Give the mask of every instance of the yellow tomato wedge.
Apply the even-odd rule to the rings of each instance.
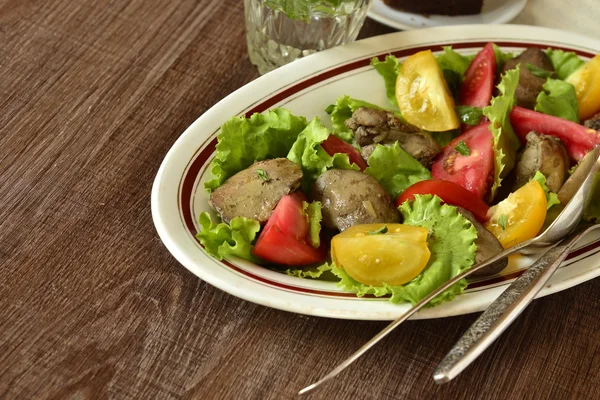
[[[455,104],[442,71],[431,51],[427,50],[419,52],[407,58],[402,66],[396,82],[396,98],[403,117],[410,123],[424,130],[440,132],[458,128],[460,124],[454,108]]]
[[[388,235],[400,236],[406,240],[421,242],[426,242],[429,233],[427,229],[413,226],[394,223],[376,223],[372,224],[361,224],[352,226],[335,236],[338,237],[360,237],[377,232],[378,231],[385,230]]]
[[[420,274],[427,264],[431,255],[427,245],[428,229],[399,224],[368,224],[354,226],[341,233],[333,238],[331,244],[332,257],[337,266],[343,268],[353,279],[366,285],[381,286],[385,283],[392,286],[401,285],[408,282]],[[375,233],[382,230],[386,233]]]
[[[505,199],[489,210],[488,214],[490,218],[486,225],[487,229],[492,232],[501,243],[505,249],[509,248],[534,237],[538,234],[543,225],[546,215],[547,202],[545,193],[540,184],[535,181],[531,181],[516,191],[512,193]]]
[[[566,81],[572,84],[575,88],[579,111],[579,118],[583,121],[591,117],[598,112],[600,112],[600,55],[597,55],[584,65],[569,76]]]

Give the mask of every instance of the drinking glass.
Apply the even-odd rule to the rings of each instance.
[[[261,75],[278,67],[321,50],[344,44],[355,40],[364,21],[368,10],[373,0],[245,0],[245,16],[248,52],[251,61],[258,69]]]

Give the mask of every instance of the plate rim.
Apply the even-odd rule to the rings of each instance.
[[[326,307],[297,307],[289,302],[268,301],[254,292],[237,291],[227,283],[209,274],[202,273],[194,264],[198,261],[187,255],[169,233],[169,228],[161,212],[161,191],[163,191],[165,169],[185,138],[190,136],[207,119],[207,115],[214,114],[243,91],[250,91],[267,81],[279,82],[286,73],[296,71],[292,76],[299,75],[304,78],[315,75],[316,71],[298,73],[302,66],[315,66],[319,58],[321,63],[329,57],[344,59],[341,63],[348,63],[353,52],[358,51],[360,58],[368,57],[368,53],[360,53],[361,47],[377,42],[387,41],[391,37],[410,37],[410,31],[387,34],[366,39],[344,46],[319,53],[274,71],[247,84],[225,97],[193,122],[179,137],[169,150],[160,166],[153,184],[151,199],[152,216],[159,236],[172,255],[187,269],[199,278],[228,293],[249,301],[270,307],[310,315],[337,318],[372,320],[389,320],[400,314],[405,307],[401,305],[393,305],[394,311],[381,313],[337,313]],[[460,42],[457,38],[447,36],[448,32],[478,31],[484,28],[489,33],[491,27],[494,34],[506,30],[507,26],[499,25],[467,25],[461,26],[428,28],[419,32],[427,31],[432,36],[441,35],[446,36],[443,42]],[[581,275],[559,283],[554,282],[551,288],[541,293],[539,297],[559,291],[578,284],[598,275],[600,271],[591,270]],[[581,39],[585,42],[594,41],[582,35],[547,28],[522,26],[529,34],[524,36],[550,33],[571,36],[571,39]],[[435,318],[479,311],[482,306],[450,312],[446,311],[442,315],[424,312],[415,316],[415,318]],[[416,47],[423,44],[423,40],[412,40],[408,46],[388,46],[388,50]],[[489,40],[514,40],[526,44],[528,38],[504,36],[494,39],[490,36]],[[583,46],[568,41],[564,43],[572,47],[587,49]],[[486,290],[486,293],[493,294],[492,290],[504,287],[510,283]],[[288,84],[277,87],[284,88],[290,85],[290,80],[282,79]],[[509,30],[513,31],[519,25],[511,25]],[[594,52],[599,52],[595,49],[586,48]],[[229,112],[227,119],[233,113]],[[457,298],[450,303],[457,302]]]

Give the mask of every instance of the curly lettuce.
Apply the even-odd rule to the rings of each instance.
[[[352,131],[345,126],[345,121],[350,118],[351,118],[354,111],[362,107],[378,109],[383,109],[383,108],[365,101],[354,99],[347,95],[345,95],[337,99],[335,104],[329,106],[325,111],[330,115],[334,134],[340,138],[348,142],[352,142],[354,135]]]
[[[294,116],[287,109],[280,108],[267,111],[263,114],[257,113],[248,118],[242,117],[233,117],[223,124],[217,137],[218,141],[216,148],[215,157],[211,164],[211,172],[215,178],[205,183],[205,188],[210,192],[218,187],[234,174],[250,166],[256,161],[280,157],[285,157],[292,147],[298,136],[307,126],[307,120],[303,117]]]
[[[494,180],[491,191],[490,199],[494,198],[496,192],[501,185],[502,180],[510,170],[514,167],[516,158],[516,153],[520,145],[520,143],[510,123],[509,115],[515,103],[515,92],[519,82],[519,65],[517,68],[506,72],[502,77],[501,81],[498,87],[501,94],[491,99],[491,105],[483,108],[483,115],[489,119],[490,123],[490,129],[493,135],[494,165],[495,169],[494,176]]]
[[[496,71],[500,71],[504,63],[508,60],[514,58],[514,54],[512,53],[505,53],[495,44],[493,44],[493,48],[495,55],[497,66]]]
[[[391,294],[390,303],[408,302],[415,304],[444,283],[472,266],[475,259],[477,233],[471,222],[458,213],[455,207],[442,204],[440,197],[428,195],[416,195],[414,201],[407,201],[399,209],[403,216],[405,224],[427,228],[430,233],[428,240],[428,244],[431,254],[430,260],[422,273],[404,285],[375,287],[357,282],[344,271],[343,266],[332,265],[331,272],[341,279],[338,286],[355,293],[360,297],[369,294],[379,297]],[[434,306],[451,299],[463,292],[467,285],[467,280],[463,279],[433,299],[428,305]]]
[[[380,58],[375,57],[371,60],[371,64],[383,78],[387,97],[389,102],[393,105],[395,109],[398,109],[398,105],[396,97],[396,92],[395,90],[397,77],[400,72],[402,65],[396,57],[391,55],[387,55],[384,62],[378,59]]]
[[[243,217],[236,217],[231,220],[230,224],[213,222],[209,213],[204,212],[200,214],[199,221],[201,228],[196,237],[204,247],[207,253],[219,260],[232,256],[241,258],[256,263],[261,263],[260,260],[252,255],[253,243],[260,229],[260,225],[257,221]]]
[[[323,278],[325,273],[332,270],[334,264],[324,263],[326,264],[321,265],[317,267],[297,267],[288,269],[282,272],[290,276],[293,276],[301,278],[313,278],[311,279],[319,278]]]
[[[332,157],[319,145],[329,137],[330,133],[329,129],[323,126],[318,118],[314,118],[302,132],[300,132],[287,155],[288,159],[301,165],[303,172],[302,187],[306,193],[309,193],[315,180],[324,172],[331,168],[344,169],[360,169],[354,164],[350,165],[348,154],[337,153]]]
[[[538,96],[536,102],[535,111],[565,119],[579,123],[579,115],[578,106],[575,88],[572,84],[564,81],[549,78],[543,86],[543,90]]]
[[[411,156],[396,142],[393,146],[389,146],[377,145],[375,149],[367,161],[369,166],[364,172],[373,177],[395,198],[414,183],[431,178],[431,172]]]

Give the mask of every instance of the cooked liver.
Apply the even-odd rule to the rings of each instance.
[[[476,219],[472,213],[465,209],[460,207],[457,207],[458,212],[471,222],[474,226],[476,228],[478,237],[475,243],[477,246],[477,250],[475,258],[475,264],[478,264],[498,254],[504,250],[503,246],[493,234],[489,231]],[[473,273],[474,276],[486,276],[495,274],[503,270],[508,264],[508,259],[504,258],[479,271]]]
[[[600,131],[600,113],[598,113],[591,118],[585,121],[584,125],[588,128]]]
[[[229,223],[234,217],[241,216],[256,220],[262,224],[268,220],[277,204],[282,197],[294,191],[299,187],[302,177],[301,166],[285,158],[278,158],[256,162],[248,168],[232,176],[222,185],[213,191],[210,197],[211,204],[225,222]],[[263,170],[269,179],[265,180],[260,177],[257,170]]]
[[[566,149],[560,140],[556,137],[538,134],[534,132],[530,132],[526,137],[527,143],[526,147],[520,156],[515,169],[516,179],[513,189],[516,190],[531,180],[537,171],[541,172],[547,179],[547,183],[548,189],[552,192],[558,192],[568,176],[568,172],[570,167],[570,161]]]
[[[361,107],[354,112],[352,117],[345,122],[346,126],[354,132],[357,143],[361,146],[361,154],[366,161],[378,144],[389,146],[393,146],[396,140],[405,151],[424,165],[429,168],[435,158],[442,150],[440,145],[433,139],[429,133],[423,131],[412,125],[405,123],[392,113],[377,109]]]
[[[528,48],[516,58],[506,61],[503,66],[502,73],[515,68],[520,63],[520,72],[519,83],[515,93],[515,98],[517,105],[530,109],[534,109],[537,97],[542,90],[547,78],[539,77],[532,74],[528,67],[528,63],[540,68],[552,72],[554,71],[551,61],[543,51],[537,48]]]
[[[315,182],[312,194],[314,200],[320,201],[322,206],[323,226],[330,229],[344,230],[351,226],[358,224],[379,223],[393,223],[400,222],[400,214],[394,205],[391,197],[379,183],[372,177],[359,171],[334,169],[322,174]]]

